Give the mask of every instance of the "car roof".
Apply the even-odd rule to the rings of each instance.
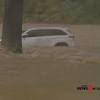
[[[45,26],[47,27],[36,27],[28,29],[29,30],[42,29],[58,29],[62,30],[66,29],[66,30],[70,28],[66,27],[51,27]]]
[[[38,27],[30,28],[25,31],[26,32],[33,30],[43,30],[41,29],[45,30],[50,29],[56,29],[54,30],[58,29],[56,30],[62,30],[62,31],[70,33],[70,28],[66,27],[50,27],[46,26],[48,27]]]

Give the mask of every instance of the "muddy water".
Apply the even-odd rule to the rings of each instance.
[[[93,84],[93,86],[98,87],[100,87],[100,77],[99,79],[100,73],[100,54],[99,52],[100,48],[99,43],[100,45],[100,39],[99,41],[100,33],[99,35],[100,30],[100,26],[80,26],[76,25],[78,26],[71,26],[71,28],[75,33],[76,38],[76,42],[77,44],[75,48],[33,48],[30,50],[24,50],[24,54],[20,55],[16,55],[9,53],[6,52],[2,49],[0,49],[0,100],[68,100],[66,99],[73,100],[85,100],[83,99],[90,100],[99,100],[100,98],[100,91],[94,91],[90,93],[91,92],[85,91],[78,91],[76,88],[81,85]]]

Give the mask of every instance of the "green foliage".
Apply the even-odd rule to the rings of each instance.
[[[100,0],[23,0],[25,1],[24,6],[24,21],[40,22],[44,22],[55,23],[55,22],[60,23],[73,23],[77,24],[86,23],[100,23],[99,18],[100,20]],[[5,0],[0,0],[0,17],[3,13],[3,1]]]

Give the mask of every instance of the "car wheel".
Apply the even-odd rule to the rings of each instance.
[[[67,43],[63,42],[58,42],[60,43],[56,43],[55,46],[62,46],[67,47],[69,45]]]

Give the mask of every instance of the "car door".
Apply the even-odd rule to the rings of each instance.
[[[50,46],[52,46],[52,44],[55,38],[54,31],[55,30],[49,29],[37,29],[39,30],[35,30],[35,32],[37,35],[36,39],[37,38],[36,40],[38,41],[35,41],[38,47],[39,46],[47,46],[45,47]]]
[[[32,47],[37,46],[39,45],[39,41],[38,38],[39,40],[38,35],[35,30],[31,30],[26,32],[25,32],[23,36],[22,34],[22,44],[23,48],[28,48]]]

